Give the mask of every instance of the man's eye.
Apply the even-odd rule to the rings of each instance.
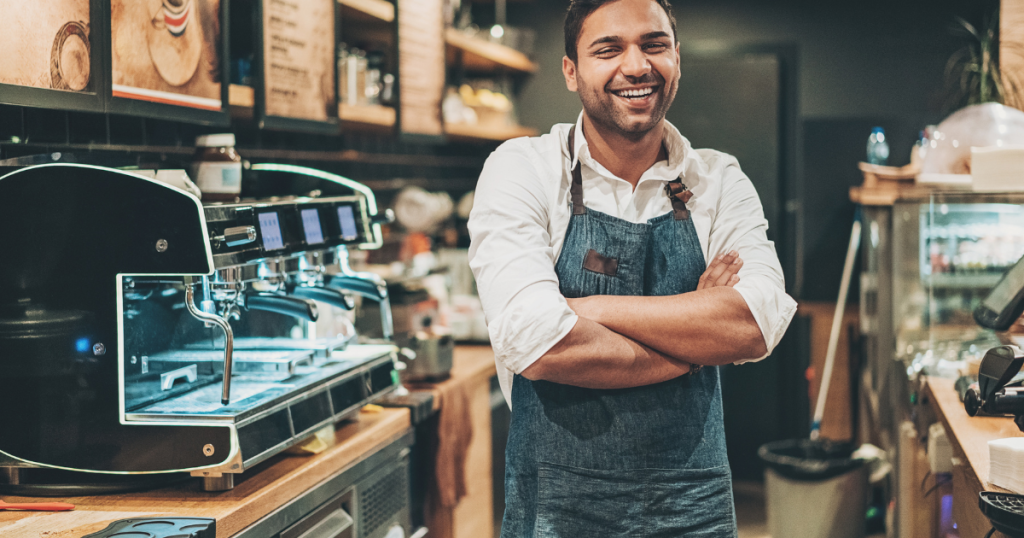
[[[648,51],[652,51],[657,52],[666,49],[668,46],[663,43],[650,43],[645,45],[644,44],[644,49]]]

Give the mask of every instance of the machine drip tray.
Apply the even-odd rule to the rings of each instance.
[[[221,383],[209,384],[188,392],[139,409],[127,415],[128,420],[164,420],[169,418],[227,420],[239,423],[299,395],[330,388],[367,372],[380,361],[389,362],[394,346],[375,345],[371,346],[352,346],[342,353],[337,353],[331,361],[318,366],[306,361],[295,365],[294,374],[279,380],[269,379],[260,375],[251,375],[241,368],[242,372],[232,376],[231,401],[228,405],[221,405]],[[236,373],[245,362],[241,357],[251,357],[253,353],[270,357],[278,357],[279,362],[269,364],[275,367],[295,358],[287,352],[237,352],[235,364]],[[208,358],[217,352],[181,351],[166,354],[179,358],[190,357],[193,361],[203,358]],[[150,364],[159,360],[159,355],[150,358]],[[183,360],[178,365],[196,363]],[[260,363],[254,361],[252,368],[256,369]]]
[[[354,337],[323,338],[315,339],[296,339],[280,337],[237,337],[233,339],[234,350],[239,351],[309,351],[314,353],[314,360],[319,363],[332,359],[335,355],[342,356],[344,351],[353,341]],[[195,342],[186,346],[187,350],[224,350],[224,338],[219,338],[212,341],[206,340]]]
[[[314,351],[290,350],[253,350],[235,349],[233,353],[234,374],[243,377],[261,378],[267,380],[283,380],[298,374],[301,365],[313,366]],[[223,374],[224,350],[170,350],[153,355],[148,358],[148,364],[151,371],[168,372],[192,365],[202,366],[204,370],[212,370],[218,374]]]
[[[246,468],[299,441],[326,424],[342,420],[357,412],[360,407],[393,391],[397,384],[397,374],[392,357],[396,347],[388,345],[357,345],[335,354],[330,361],[321,365],[304,364],[297,366],[295,374],[282,381],[269,381],[242,375],[232,377],[231,400],[228,405],[221,405],[221,383],[213,383],[144,407],[127,414],[128,422],[185,421],[192,423],[230,423],[237,426],[240,446]]]

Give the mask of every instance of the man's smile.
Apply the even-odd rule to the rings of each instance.
[[[653,105],[658,98],[659,93],[662,89],[662,85],[656,84],[652,86],[643,86],[613,89],[607,91],[614,96],[616,100],[620,100],[630,110],[637,112],[649,109]]]
[[[646,86],[648,87],[626,88],[614,90],[609,90],[610,93],[621,99],[632,107],[640,107],[645,106],[651,102],[661,86]]]

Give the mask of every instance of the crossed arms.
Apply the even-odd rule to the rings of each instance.
[[[735,251],[715,258],[702,276],[695,291],[678,295],[654,297],[616,296],[595,296],[567,300],[580,319],[568,334],[521,374],[530,380],[544,380],[583,387],[608,389],[641,386],[669,380],[689,372],[691,364],[716,365],[763,356],[767,351],[761,331],[742,296],[731,287],[739,282],[738,272],[743,262]]]
[[[707,163],[707,181],[698,187],[693,214],[703,218],[697,228],[713,257],[696,291],[668,297],[627,297],[601,296],[567,301],[562,295],[554,267],[558,257],[556,235],[564,235],[570,218],[560,164],[563,154],[555,147],[538,153],[543,141],[524,139],[506,143],[488,159],[480,178],[468,227],[472,238],[468,257],[479,289],[497,362],[507,370],[528,377],[593,388],[624,388],[657,383],[689,372],[690,364],[722,364],[762,358],[780,341],[797,304],[785,294],[781,268],[772,243],[766,239],[767,225],[756,192],[733,158],[712,152],[701,158]],[[737,250],[744,261],[731,269],[733,274],[742,267],[743,282],[731,278],[721,281],[729,266],[717,254]]]

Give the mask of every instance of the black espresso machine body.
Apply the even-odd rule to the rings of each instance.
[[[206,205],[187,193],[138,175],[99,167],[57,164],[23,168],[0,179],[0,334],[0,468],[36,467],[109,474],[189,473],[206,478],[206,489],[230,489],[232,476],[305,439],[320,428],[343,419],[398,386],[394,345],[354,346],[354,332],[316,339],[310,333],[323,306],[351,309],[352,294],[382,302],[381,324],[391,324],[385,282],[347,267],[347,247],[374,248],[380,245],[380,223],[372,193],[350,180],[306,168],[270,165],[274,174],[317,175],[352,189],[353,195]]]
[[[206,275],[213,270],[201,205],[195,199],[166,186],[125,173],[82,165],[46,165],[23,169],[0,178],[0,282],[0,404],[6,411],[0,419],[0,451],[17,459],[44,466],[112,472],[123,471],[149,472],[202,467],[227,458],[231,452],[229,428],[185,425],[153,427],[122,424],[119,401],[118,320],[119,274]],[[206,445],[216,447],[213,458],[203,453]]]

